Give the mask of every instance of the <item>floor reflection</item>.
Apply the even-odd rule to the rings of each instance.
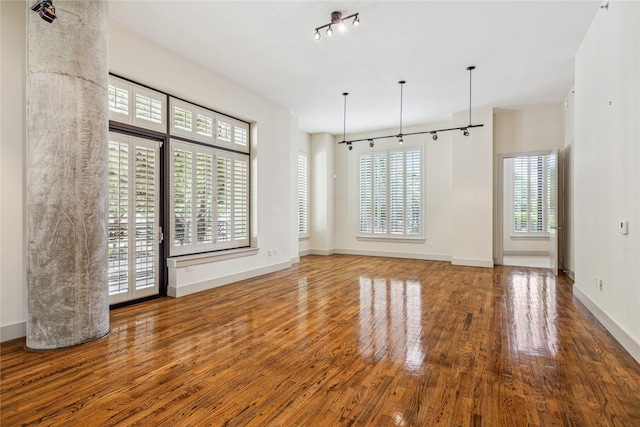
[[[421,340],[422,331],[421,318],[422,314],[421,285],[416,281],[406,281],[379,279],[374,279],[367,277],[360,277],[359,348],[361,355],[365,358],[376,362],[386,359],[399,363],[403,363],[407,369],[416,370],[420,368],[424,358],[424,353]]]
[[[533,355],[550,352],[555,355],[558,349],[557,323],[558,319],[556,305],[555,278],[546,274],[535,275],[529,272],[515,272],[511,277],[508,290],[512,309],[514,330],[518,352],[522,352]]]

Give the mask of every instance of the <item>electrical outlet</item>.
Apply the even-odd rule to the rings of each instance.
[[[268,251],[268,256],[272,256],[272,251],[270,248]]]
[[[277,248],[274,248],[273,250],[273,254],[276,255],[277,255]]]
[[[433,241],[429,240],[428,243],[428,247],[433,247]]]
[[[186,269],[187,272],[192,272],[194,269],[194,267],[192,266],[187,266]]]
[[[599,290],[602,291],[603,291],[603,280],[601,277],[599,280]]]

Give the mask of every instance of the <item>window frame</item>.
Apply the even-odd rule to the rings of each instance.
[[[425,149],[421,146],[406,146],[375,150],[359,151],[356,158],[356,171],[358,204],[356,218],[356,239],[361,240],[384,241],[396,242],[400,241],[413,242],[424,242],[426,229],[425,220],[426,211],[425,206]],[[402,195],[401,200],[403,229],[402,233],[394,232],[392,228],[392,214],[391,209],[394,203],[392,194],[399,190],[391,175],[392,157],[402,152],[402,166],[401,170],[402,186]],[[418,211],[418,231],[414,233],[408,231],[408,225],[407,216],[410,211],[415,211],[416,204],[412,203],[413,209],[409,209],[407,178],[407,153],[413,153],[413,160],[419,161],[418,168],[419,175],[416,190],[414,181],[412,194],[418,195],[417,205]],[[370,168],[369,173],[363,169],[363,158],[369,158]],[[376,223],[376,210],[385,218],[383,225],[378,219]],[[363,229],[363,222],[367,222],[367,215],[370,226]],[[384,205],[378,210],[376,200]],[[369,197],[363,193],[363,185],[367,186],[365,190]],[[376,231],[376,227],[383,227],[383,231]],[[363,210],[370,213],[363,216]]]

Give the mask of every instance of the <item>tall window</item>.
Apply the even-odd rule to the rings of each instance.
[[[358,235],[363,237],[422,238],[423,223],[422,178],[422,153],[420,148],[410,148],[361,153],[359,157],[359,199],[358,222]]]
[[[548,219],[546,214],[548,199],[547,170],[547,156],[534,155],[530,156],[517,157],[513,159],[513,209],[514,215],[513,230],[514,234],[531,235],[544,235],[548,233]]]
[[[173,214],[171,229],[171,255],[185,254],[247,246],[249,245],[248,217],[249,213],[249,175],[249,156],[171,139],[172,160],[171,167],[172,186],[171,191],[171,210]]]
[[[307,154],[302,152],[298,154],[298,178],[297,182],[298,190],[298,231],[299,237],[307,237],[309,234],[309,208],[308,175],[308,159]]]

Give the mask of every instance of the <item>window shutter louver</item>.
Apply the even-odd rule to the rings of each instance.
[[[108,95],[109,119],[116,122],[124,123],[160,132],[166,132],[165,111],[167,100],[166,95],[120,79],[113,76],[109,76]]]

